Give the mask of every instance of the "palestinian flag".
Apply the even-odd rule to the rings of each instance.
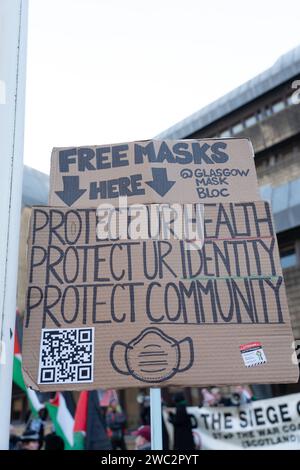
[[[83,450],[85,447],[85,441],[87,425],[87,419],[88,397],[88,391],[84,391],[80,393],[80,394],[76,409],[75,415],[74,428],[74,449],[79,450]]]
[[[74,423],[75,405],[72,393],[70,392],[57,392],[52,400],[50,400],[46,403],[46,407],[49,413],[50,418],[54,426],[57,435],[62,438],[65,444],[65,450],[69,450],[74,449],[74,437],[73,433],[74,427]]]
[[[21,388],[27,395],[29,401],[30,407],[34,415],[37,416],[39,410],[45,407],[40,394],[31,389],[27,388],[24,382],[22,371],[22,365],[21,342],[21,327],[22,329],[21,319],[17,310],[15,334],[14,349],[13,375],[13,382]]]
[[[105,418],[102,411],[99,397],[97,391],[83,391],[80,395],[75,414],[74,435],[74,448],[89,450],[111,450],[111,444],[106,432]]]

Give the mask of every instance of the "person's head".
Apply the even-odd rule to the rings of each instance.
[[[50,433],[52,434],[48,434],[45,438],[45,450],[64,450],[64,442],[62,438],[58,436],[54,433]]]
[[[144,407],[150,407],[150,398],[147,394],[144,398],[144,402],[143,403]]]
[[[25,431],[21,438],[21,449],[24,450],[37,450],[39,449],[40,439],[39,434],[34,431],[32,431],[28,430],[30,431]]]
[[[218,403],[221,399],[222,397],[220,389],[217,387],[212,387],[211,390],[212,395],[215,397],[215,402]]]
[[[213,394],[206,388],[201,389],[203,400],[203,405],[206,406],[214,406],[215,402],[215,398]]]
[[[239,393],[233,393],[231,399],[233,405],[240,405],[241,398]]]
[[[110,402],[110,407],[112,411],[117,411],[118,403],[116,399],[112,399]]]
[[[135,443],[135,448],[138,450],[143,448],[151,443],[151,429],[149,425],[144,425],[139,427],[136,431],[132,433],[136,438]]]
[[[40,409],[38,413],[39,416],[42,421],[46,421],[48,417],[48,410],[44,407]]]
[[[175,406],[186,405],[186,402],[184,394],[182,392],[178,392],[176,393],[175,393],[173,398],[175,405]]]
[[[18,446],[20,442],[20,437],[14,434],[10,434],[9,441],[9,450],[15,450]]]

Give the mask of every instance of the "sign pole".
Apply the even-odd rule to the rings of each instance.
[[[163,446],[162,445],[162,416],[161,393],[161,388],[150,388],[150,401],[151,423],[151,450],[162,450]]]
[[[1,189],[0,218],[1,229],[0,236],[0,415],[1,419],[0,432],[0,450],[8,449],[9,436],[12,382],[14,334],[16,307],[19,233],[22,189],[25,95],[26,57],[28,0],[0,0],[0,16],[1,20],[0,37],[1,52],[0,57],[0,149],[1,161],[0,184]]]

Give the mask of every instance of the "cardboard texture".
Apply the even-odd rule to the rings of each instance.
[[[252,145],[248,139],[204,139],[206,140],[156,141],[146,141],[102,146],[86,147],[54,148],[52,153],[49,206],[95,207],[104,202],[116,205],[120,196],[128,198],[128,204],[143,203],[179,202],[184,203],[199,202],[203,203],[228,202],[259,200],[259,196]]]
[[[95,209],[51,207],[34,207],[32,215],[29,248],[27,311],[24,323],[23,367],[26,383],[33,388],[42,391],[161,386],[195,386],[221,384],[297,382],[299,366],[292,362],[292,334],[276,238],[269,205],[263,201],[234,203],[206,204],[201,212],[204,244],[190,250],[186,241],[173,238],[166,240],[128,237],[120,240],[98,239],[100,218]],[[239,189],[239,195],[247,193],[246,184]],[[195,218],[198,205],[193,205]],[[50,200],[58,201],[53,195]]]

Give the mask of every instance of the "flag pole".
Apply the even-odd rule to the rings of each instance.
[[[151,450],[162,450],[163,447],[162,442],[162,415],[161,392],[161,388],[150,388],[150,402],[151,424]]]
[[[0,57],[0,152],[1,160],[0,183],[1,190],[0,209],[0,358],[0,450],[8,449],[9,437],[12,383],[14,334],[15,324],[18,258],[19,233],[22,191],[24,127],[25,95],[26,57],[28,10],[28,0],[0,0],[0,16],[1,20],[0,37],[1,52]]]

